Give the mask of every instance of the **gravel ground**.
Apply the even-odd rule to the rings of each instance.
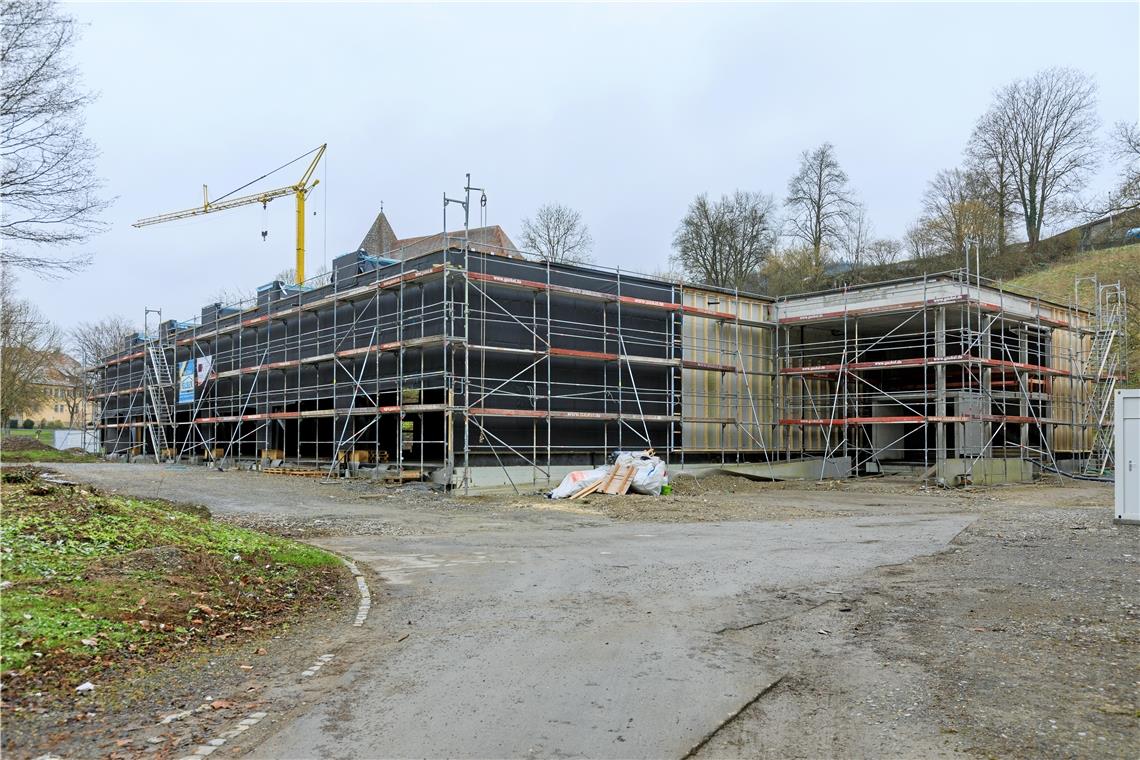
[[[682,522],[708,522],[836,518],[869,515],[890,515],[922,513],[989,513],[994,511],[1110,505],[1111,488],[1095,483],[1048,480],[1033,484],[957,489],[929,487],[909,478],[891,477],[843,481],[805,482],[760,482],[723,474],[700,477],[683,476],[674,480],[674,493],[662,497],[590,495],[576,500],[550,500],[540,496],[491,496],[472,500],[484,508],[535,510],[594,516],[623,521]]]
[[[947,551],[900,565],[880,568],[820,607],[734,635],[756,637],[757,654],[788,663],[784,681],[717,733],[699,755],[710,757],[830,757],[896,755],[936,757],[966,754],[993,757],[1136,757],[1140,751],[1140,544],[1135,527],[1114,525],[1107,507],[1076,509],[1057,506],[1051,509],[1003,510],[985,515],[957,537]]]
[[[471,531],[503,531],[528,528],[555,529],[626,522],[679,523],[855,518],[873,526],[875,516],[966,514],[975,519],[943,552],[899,565],[881,567],[837,588],[762,590],[739,601],[752,617],[715,634],[752,646],[755,657],[779,666],[780,680],[756,685],[756,700],[711,730],[694,757],[935,757],[971,755],[1002,757],[1137,757],[1140,746],[1140,530],[1111,523],[1111,486],[1073,482],[947,490],[893,477],[836,483],[761,483],[725,476],[675,481],[675,494],[661,498],[595,496],[573,501],[551,501],[538,494],[492,494],[460,499],[421,488],[387,488],[373,483],[329,484],[254,474],[167,469],[154,466],[62,466],[69,476],[103,486],[209,505],[216,518],[296,537],[461,535]],[[197,685],[182,694],[214,693]],[[321,697],[312,692],[295,704]],[[306,648],[303,635],[292,646]]]
[[[277,633],[234,644],[217,644],[207,649],[180,653],[175,661],[156,663],[127,672],[108,673],[88,695],[4,715],[4,757],[31,758],[46,755],[61,758],[177,758],[191,753],[193,748],[267,704],[281,705],[305,699],[297,690],[300,673],[323,651],[342,651],[353,630],[349,625],[356,609],[356,596],[345,594],[341,605],[318,610],[295,626],[278,629]],[[192,714],[164,724],[162,718],[189,710]]]

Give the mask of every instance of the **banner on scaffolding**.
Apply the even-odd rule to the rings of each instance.
[[[178,363],[178,392],[177,403],[193,403],[194,399],[195,377],[195,362],[192,360],[187,360]]]
[[[214,379],[213,368],[213,359],[211,355],[199,357],[196,361],[196,382],[199,386],[210,379]]]

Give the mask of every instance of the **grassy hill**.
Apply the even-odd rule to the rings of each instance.
[[[1042,294],[1065,303],[1072,301],[1075,277],[1094,275],[1098,277],[1101,283],[1121,282],[1127,290],[1129,303],[1128,322],[1128,337],[1130,352],[1128,363],[1130,387],[1140,387],[1140,244],[1080,254],[1064,262],[1009,281],[1008,285]]]

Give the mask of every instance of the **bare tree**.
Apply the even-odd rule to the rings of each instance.
[[[74,427],[86,419],[87,401],[96,391],[96,376],[88,370],[101,363],[124,347],[126,337],[140,332],[136,325],[122,316],[112,315],[96,321],[81,323],[68,332],[67,343],[71,355],[61,357],[57,364],[59,375],[68,383],[64,401],[69,414],[69,426]]]
[[[68,332],[68,343],[70,351],[79,363],[86,367],[92,367],[102,362],[109,356],[121,350],[124,346],[125,337],[138,333],[138,327],[131,321],[119,315],[112,315],[96,321],[81,323]]]
[[[834,284],[828,274],[831,263],[825,248],[818,253],[808,245],[800,245],[779,250],[768,260],[763,268],[763,275],[766,281],[766,292],[773,296],[789,295],[823,289]]]
[[[738,190],[731,195],[725,195],[718,201],[710,201],[704,193],[693,201],[675,233],[673,242],[675,263],[691,279],[705,284],[728,288],[756,288],[758,270],[772,250],[776,240],[778,226],[775,219],[775,203],[771,197],[763,194]]]
[[[812,248],[816,259],[820,259],[825,246],[835,247],[842,244],[844,234],[855,211],[855,206],[847,186],[848,177],[839,164],[832,143],[825,143],[816,149],[801,153],[799,169],[789,182],[785,206],[790,209],[789,224],[789,235]]]
[[[0,224],[0,263],[36,271],[41,274],[58,274],[73,271],[89,263],[89,255],[60,256],[59,247],[83,242],[105,226],[98,217],[110,204],[100,197],[102,182],[95,173],[96,148],[84,135],[83,109],[94,97],[79,88],[78,73],[67,57],[77,36],[74,20],[58,13],[55,3],[48,0],[4,0],[0,5],[0,148],[3,159]]]
[[[59,348],[59,335],[57,330],[33,304],[16,296],[14,279],[8,267],[0,266],[0,419],[6,420],[13,415],[38,407],[44,395],[43,381]]]
[[[248,305],[257,300],[257,287],[244,287],[232,284],[223,287],[214,292],[206,301],[214,302],[227,306]],[[322,264],[309,274],[304,284],[309,287],[321,287],[332,283],[332,272],[327,265]],[[289,267],[276,273],[271,279],[290,285],[295,283],[295,267]]]
[[[49,374],[54,376],[54,380],[61,381],[65,384],[59,387],[62,392],[60,399],[69,416],[68,428],[77,428],[86,420],[85,409],[88,398],[96,392],[92,376],[84,370],[83,366],[72,357],[64,353],[55,353]]]
[[[863,203],[855,202],[845,226],[844,236],[841,240],[841,249],[846,260],[850,264],[852,272],[856,273],[867,264],[867,249],[872,240],[874,233],[873,227],[867,215],[866,208]]]
[[[999,210],[990,202],[988,181],[978,172],[954,168],[940,172],[929,182],[923,197],[923,215],[921,220],[937,254],[951,256],[960,253],[968,242],[979,247],[983,255],[989,256],[998,252],[1005,237]]]
[[[590,262],[593,242],[587,226],[583,221],[580,212],[563,205],[555,203],[542,205],[536,212],[533,219],[527,218],[522,221],[522,244],[525,249],[538,255],[542,260],[557,263],[577,264]]]
[[[902,245],[898,240],[881,238],[870,241],[867,246],[867,265],[877,267],[884,267],[892,265],[900,259],[902,250]]]
[[[1140,124],[1124,122],[1120,122],[1115,125],[1113,136],[1112,153],[1114,159],[1121,163],[1120,184],[1105,203],[1101,204],[1100,215],[1129,212],[1140,210]]]
[[[245,288],[234,285],[229,285],[220,288],[207,298],[207,302],[218,303],[227,306],[235,306],[241,304],[248,306],[250,302],[256,301],[257,295],[256,289],[252,288]]]
[[[985,197],[998,221],[998,237],[996,241],[996,249],[999,256],[1006,251],[1010,221],[1015,203],[1012,188],[1011,155],[1011,132],[1003,115],[992,108],[980,119],[973,132],[967,147],[968,170],[981,182],[985,189]]]
[[[684,273],[671,266],[664,269],[659,268],[648,274],[652,278],[658,280],[680,284],[686,282],[686,277]]]
[[[933,238],[939,253],[943,254],[962,250],[963,241],[969,236],[963,217],[963,206],[970,198],[964,171],[956,169],[940,171],[928,184],[922,199],[923,214],[922,218],[926,228]]]
[[[904,237],[905,248],[910,259],[919,262],[928,261],[937,257],[940,252],[936,237],[931,228],[929,221],[921,219],[906,229]]]
[[[322,264],[309,274],[305,281],[305,285],[311,287],[319,287],[330,284],[332,280],[332,275],[331,271],[327,265]],[[287,284],[295,284],[296,276],[296,267],[290,267],[277,273],[273,279],[278,280]]]
[[[1140,144],[1140,123],[1118,122],[1114,129],[1114,156],[1119,159],[1125,161],[1133,171],[1140,171]]]
[[[989,141],[999,145],[1008,160],[1009,186],[1024,222],[1029,251],[1035,250],[1048,220],[1082,188],[1097,163],[1097,143],[1095,137],[1099,122],[1096,112],[1096,85],[1090,77],[1073,69],[1049,68],[1025,80],[1017,81],[999,90],[990,110],[979,123],[979,129],[989,135]]]

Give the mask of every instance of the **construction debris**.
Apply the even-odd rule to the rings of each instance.
[[[648,495],[660,495],[663,487],[667,482],[666,464],[650,450],[634,452],[617,452],[612,466],[569,472],[559,486],[550,492],[549,497],[553,499],[577,499],[592,493],[600,493],[612,495],[623,495],[629,492]]]
[[[327,477],[327,472],[320,470],[299,468],[277,467],[262,467],[261,472],[265,474],[284,475],[303,477],[320,478]]]

